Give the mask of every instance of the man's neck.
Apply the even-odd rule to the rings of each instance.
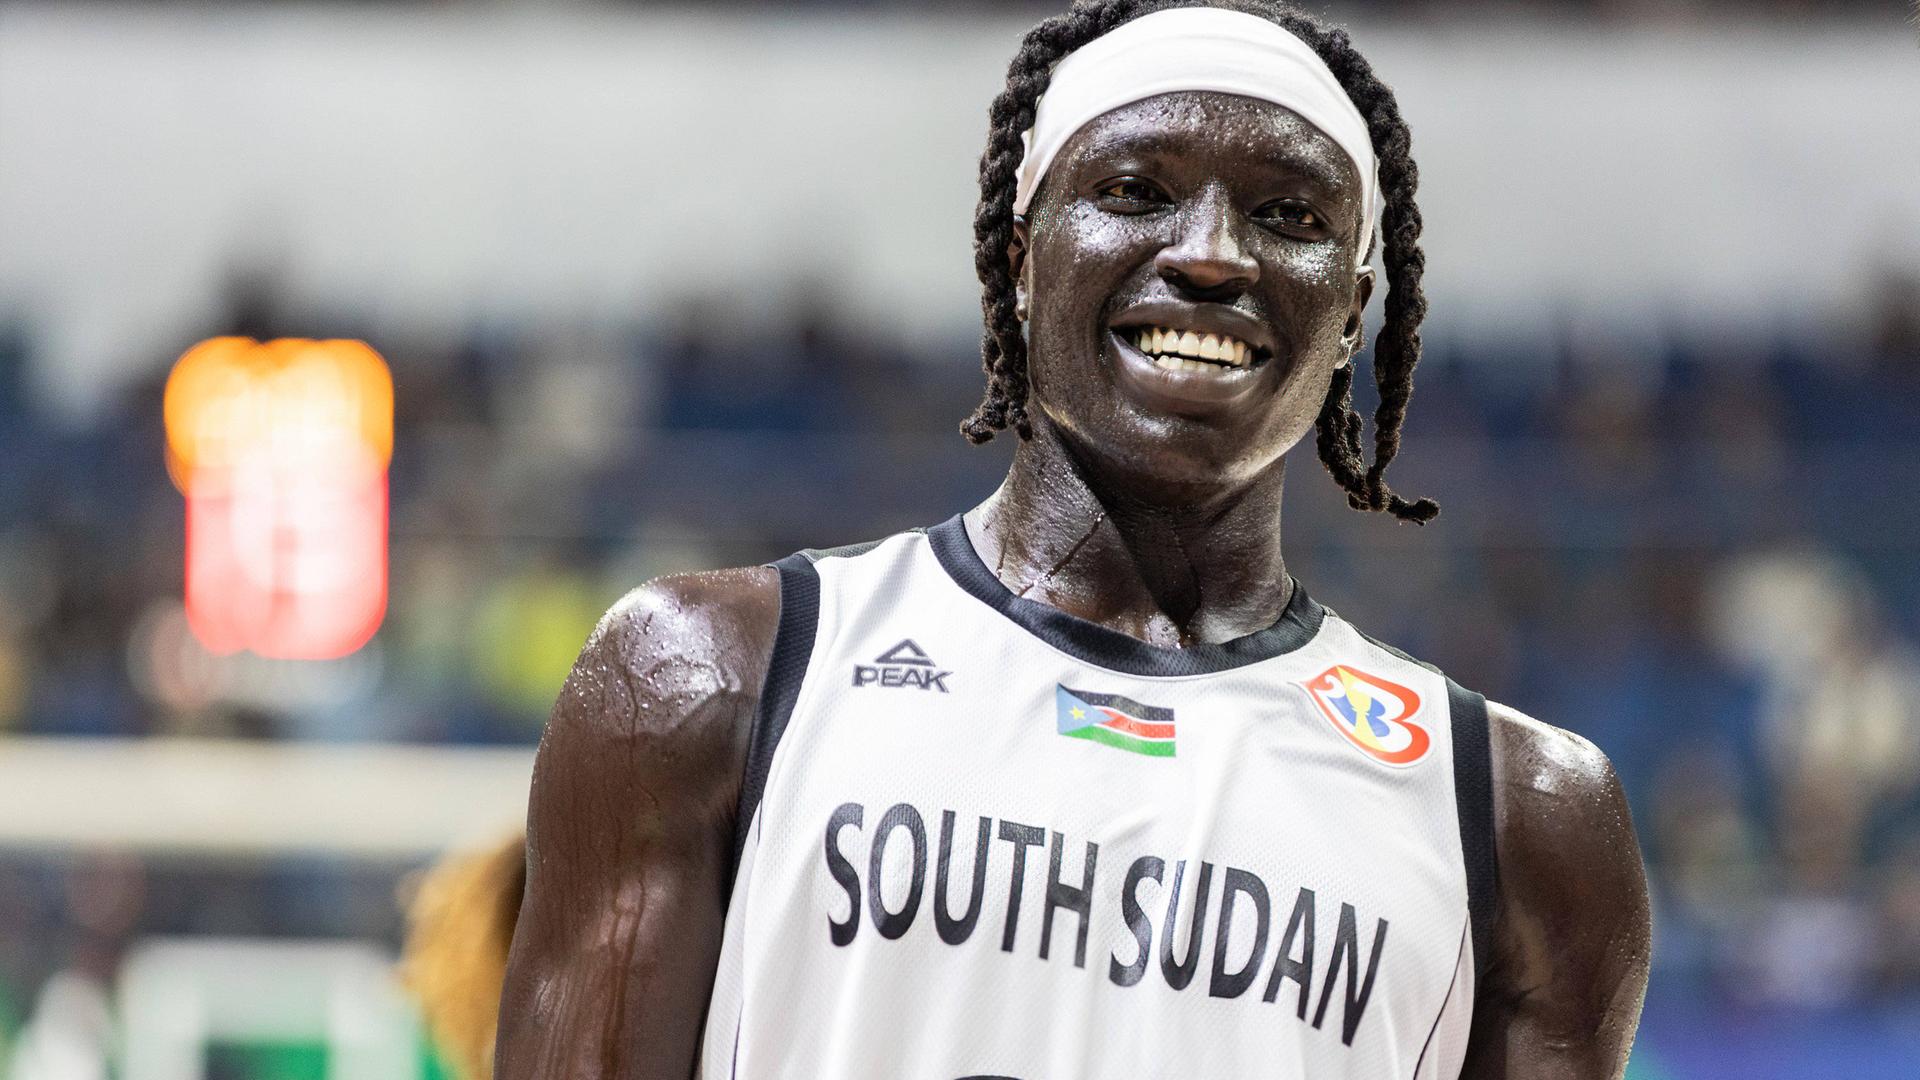
[[[1280,548],[1280,506],[1285,468],[1281,462],[1241,486],[1163,492],[1151,501],[1138,498],[1138,487],[1105,480],[1079,462],[1059,434],[1043,422],[1035,425],[1034,439],[1020,444],[1006,481],[996,493],[965,516],[968,534],[983,561],[1012,592],[1159,646],[1176,647],[1225,641],[1272,626],[1282,612],[1292,591]]]

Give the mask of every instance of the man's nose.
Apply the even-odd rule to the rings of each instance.
[[[1231,300],[1251,288],[1259,278],[1259,265],[1247,249],[1239,230],[1245,226],[1225,192],[1216,188],[1196,196],[1179,210],[1174,240],[1155,256],[1155,267],[1160,276],[1178,290],[1201,300]]]

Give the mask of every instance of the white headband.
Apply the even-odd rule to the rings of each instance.
[[[1098,38],[1060,60],[1036,109],[1034,126],[1022,136],[1025,146],[1013,212],[1024,215],[1040,182],[1067,141],[1091,120],[1123,106],[1162,94],[1185,91],[1215,91],[1267,101],[1289,109],[1332,139],[1356,165],[1363,184],[1362,220],[1357,262],[1365,264],[1379,199],[1376,161],[1366,122],[1324,61],[1300,38],[1264,18],[1232,10],[1192,7],[1164,10],[1135,19]]]

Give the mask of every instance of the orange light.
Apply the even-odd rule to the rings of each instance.
[[[387,467],[393,447],[393,395],[388,366],[362,341],[282,339],[262,344],[246,338],[222,337],[198,344],[181,357],[169,378],[164,401],[168,472],[187,498],[186,610],[194,634],[213,652],[247,650],[274,658],[328,659],[354,652],[374,634],[384,615],[387,587]]]

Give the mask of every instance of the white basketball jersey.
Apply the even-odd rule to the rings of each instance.
[[[1459,1075],[1492,908],[1494,877],[1486,704],[1433,670],[1368,639],[1298,589],[1274,626],[1228,643],[1165,650],[1012,594],[979,559],[960,519],[856,548],[804,553],[780,562],[782,613],[745,779],[738,865],[699,1072],[710,1080],[957,1080],[1433,1079]]]

